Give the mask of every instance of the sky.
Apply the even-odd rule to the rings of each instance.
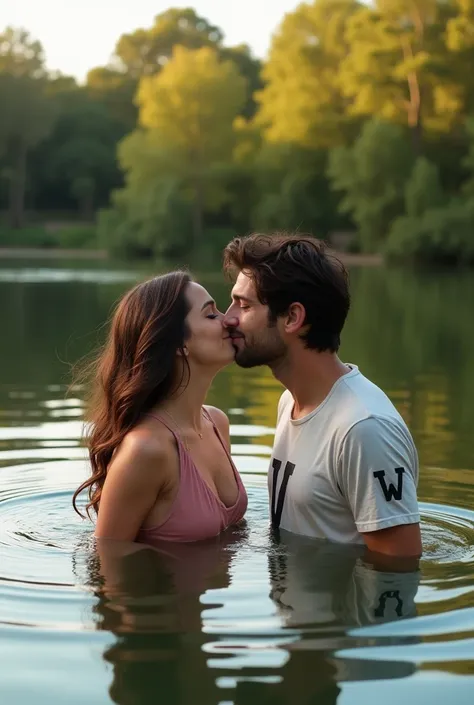
[[[84,80],[88,70],[93,67],[106,64],[120,35],[138,28],[151,26],[155,16],[172,6],[182,7],[193,6],[199,14],[224,30],[226,45],[248,43],[257,57],[264,57],[268,49],[272,34],[280,23],[285,13],[293,10],[300,4],[299,0],[194,0],[172,3],[161,0],[55,0],[0,0],[0,32],[7,26],[22,27],[28,30],[34,38],[40,40],[45,50],[47,66],[49,70],[58,70],[65,74],[74,76],[80,81]]]

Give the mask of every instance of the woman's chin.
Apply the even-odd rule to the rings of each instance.
[[[231,364],[235,361],[235,358],[236,352],[232,345],[230,351],[228,351],[228,355],[224,357],[224,359],[222,363],[222,367],[225,367]]]

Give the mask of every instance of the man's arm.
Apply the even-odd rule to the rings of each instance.
[[[422,552],[418,505],[416,493],[417,467],[416,452],[407,431],[395,421],[370,417],[354,425],[344,439],[338,465],[339,485],[351,509],[358,530],[364,539],[369,553],[375,556],[408,557],[418,558]]]
[[[422,553],[421,531],[419,523],[395,526],[377,531],[362,533],[368,551],[364,559],[373,564],[375,568],[397,572],[403,572],[417,569],[418,559]],[[393,560],[385,561],[389,557],[396,560],[401,557],[402,561]],[[415,561],[406,561],[413,558]],[[405,569],[401,568],[404,564]]]

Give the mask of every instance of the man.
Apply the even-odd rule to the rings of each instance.
[[[419,557],[422,551],[416,490],[418,481],[418,457],[412,438],[403,420],[384,392],[366,378],[355,365],[342,363],[337,354],[341,334],[350,304],[347,273],[341,262],[327,251],[323,243],[311,237],[276,234],[271,236],[257,234],[233,240],[224,250],[224,269],[237,275],[232,292],[232,302],[223,321],[234,337],[237,364],[243,367],[269,365],[275,377],[287,388],[279,402],[275,441],[268,478],[272,521],[274,528],[341,543],[364,543],[371,554],[394,557]]]

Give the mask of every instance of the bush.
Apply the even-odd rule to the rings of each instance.
[[[0,227],[0,247],[7,248],[54,248],[77,249],[92,249],[97,247],[97,231],[95,225],[84,225],[48,227],[38,225],[18,229],[14,229],[6,227]]]
[[[95,249],[98,245],[98,235],[96,225],[85,225],[66,226],[59,228],[54,234],[56,241],[54,246],[70,249]]]
[[[410,174],[413,162],[413,155],[405,132],[401,127],[376,120],[369,120],[363,127],[360,134],[352,147],[336,147],[330,154],[327,173],[333,189],[344,194],[338,210],[344,213],[349,214],[358,228],[358,236],[362,252],[377,252],[383,249],[387,231],[394,219],[404,212],[404,186]]]
[[[38,226],[27,227],[20,229],[15,229],[4,226],[0,228],[0,247],[5,248],[21,248],[25,247],[34,248],[50,248],[55,246],[56,242],[54,234],[47,231],[44,227]]]
[[[385,253],[389,259],[399,259],[447,264],[464,263],[474,263],[474,210],[472,202],[465,202],[454,198],[446,206],[427,210],[423,215],[418,217],[404,216],[397,219],[393,224],[386,244]]]
[[[183,196],[178,180],[170,178],[165,180],[149,181],[139,194],[128,188],[116,191],[112,197],[112,207],[99,212],[98,225],[99,243],[113,253],[119,256],[144,258],[181,255],[192,247],[192,222],[191,205]]]

